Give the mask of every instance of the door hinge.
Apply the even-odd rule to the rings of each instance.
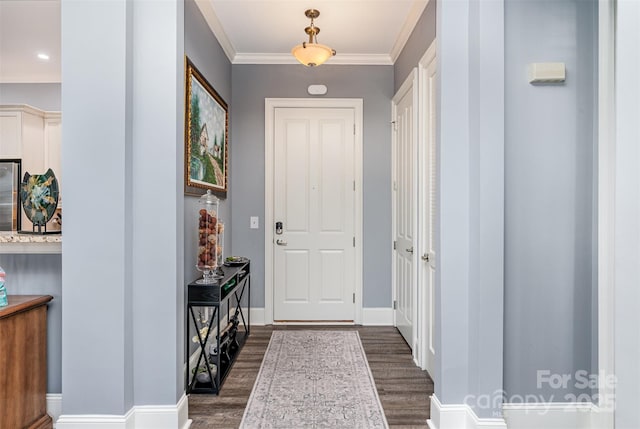
[[[356,125],[354,122],[353,127],[353,135],[356,135]]]
[[[356,189],[356,183],[357,182],[353,181],[353,191],[357,190]]]
[[[396,310],[397,308],[397,302],[395,299],[393,302],[393,309]]]
[[[356,247],[356,239],[354,235],[353,238],[353,247]]]
[[[393,245],[393,249],[396,250],[397,248],[397,241],[394,240]]]
[[[356,301],[355,297],[355,293],[353,293],[353,301],[354,305]]]

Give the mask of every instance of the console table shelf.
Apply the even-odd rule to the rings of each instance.
[[[186,393],[209,393],[218,394],[223,383],[250,333],[249,311],[250,307],[250,262],[237,265],[221,267],[224,273],[223,277],[213,284],[199,284],[195,281],[188,284],[188,292],[186,314],[186,357],[188,368],[186,375]],[[245,294],[247,304],[245,309],[241,306]],[[197,347],[194,352],[194,343]]]

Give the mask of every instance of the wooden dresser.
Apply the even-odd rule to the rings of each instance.
[[[9,305],[0,309],[0,397],[3,401],[0,416],[0,429],[31,429],[52,428],[52,420],[46,411],[47,369],[47,303],[54,298],[48,295],[43,296],[33,295],[8,295]]]

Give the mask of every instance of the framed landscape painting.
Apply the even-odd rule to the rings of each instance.
[[[228,155],[228,107],[226,103],[201,74],[190,60],[186,58],[185,130],[185,193],[189,195],[201,195],[209,189],[219,197],[226,197],[228,181],[227,167]]]

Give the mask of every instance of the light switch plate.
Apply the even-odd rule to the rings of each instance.
[[[251,216],[250,219],[250,229],[258,229],[259,227],[259,217],[257,216]]]

